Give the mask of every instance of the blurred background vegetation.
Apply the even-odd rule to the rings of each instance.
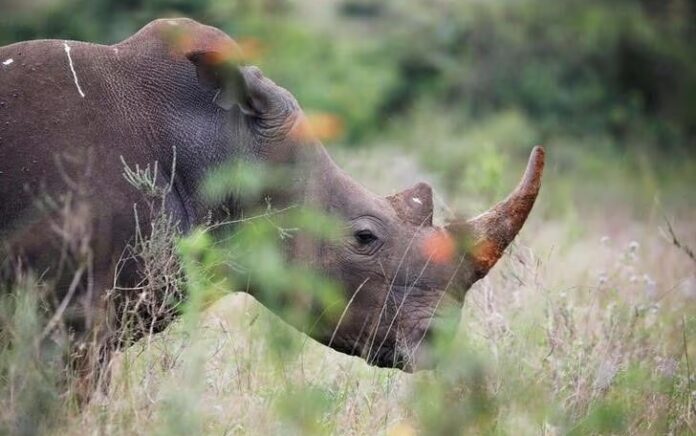
[[[0,22],[0,44],[34,38],[66,38],[112,44],[129,36],[152,19],[165,16],[187,16],[221,28],[237,39],[255,38],[259,60],[268,74],[293,92],[306,108],[339,114],[347,125],[345,143],[358,144],[382,134],[388,126],[420,110],[456,119],[458,127],[503,116],[502,123],[519,123],[527,126],[518,142],[548,142],[559,137],[576,138],[573,145],[595,153],[600,148],[652,151],[660,155],[693,153],[696,124],[696,50],[692,49],[696,33],[696,5],[690,0],[566,0],[549,3],[542,0],[496,1],[412,0],[336,0],[319,2],[298,0],[3,0]]]
[[[305,351],[297,360],[275,367],[258,337],[259,331],[285,331],[265,311],[239,296],[230,313],[209,315],[196,353],[182,351],[191,326],[181,325],[123,355],[108,403],[95,402],[87,415],[61,417],[70,432],[86,424],[99,433],[187,432],[384,433],[409,436],[418,429],[443,434],[469,430],[504,434],[687,433],[695,431],[696,278],[692,261],[665,239],[665,217],[671,219],[683,245],[696,245],[696,1],[687,0],[0,0],[0,45],[33,38],[63,38],[110,44],[125,39],[153,18],[187,16],[222,29],[239,41],[266,75],[292,92],[309,114],[334,117],[343,128],[330,130],[324,142],[340,163],[367,186],[385,195],[423,178],[435,185],[438,205],[476,214],[510,190],[531,147],[539,142],[547,147],[548,163],[541,196],[525,230],[501,265],[470,292],[464,308],[460,352],[440,374],[409,378],[397,372],[375,369],[307,345],[307,339],[283,332],[281,343]],[[259,276],[281,280],[292,276],[279,265],[277,276],[261,267]],[[36,398],[49,398],[38,387],[25,401],[48,411]],[[183,251],[207,249],[195,234]],[[21,348],[15,348],[18,363],[4,374],[22,374]],[[245,248],[263,247],[255,233]]]
[[[0,22],[0,45],[32,38],[66,38],[110,44],[126,38],[153,18],[187,16],[218,27],[239,40],[268,76],[294,93],[307,112],[330,113],[340,118],[344,133],[328,142],[351,149],[389,144],[421,154],[427,167],[445,179],[440,186],[451,195],[463,192],[489,200],[509,185],[503,170],[508,158],[523,159],[532,144],[541,143],[552,149],[552,172],[577,175],[583,182],[566,188],[560,196],[581,195],[587,184],[597,182],[609,189],[591,190],[587,196],[605,198],[608,205],[617,197],[631,196],[631,203],[648,207],[675,178],[693,183],[696,128],[696,28],[696,4],[689,0],[568,0],[549,2],[541,0],[460,1],[456,0],[154,0],[3,0]],[[635,192],[611,189],[616,184],[635,187]],[[694,202],[682,195],[677,201]]]

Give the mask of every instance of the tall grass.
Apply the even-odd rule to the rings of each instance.
[[[587,254],[588,246],[595,246],[588,270],[573,268],[518,244],[504,264],[469,293],[456,346],[447,350],[448,356],[439,370],[412,375],[367,366],[362,360],[338,354],[297,333],[246,294],[234,294],[213,305],[193,328],[181,322],[150,340],[141,342],[118,355],[112,387],[104,403],[93,403],[80,415],[72,415],[67,431],[91,427],[115,434],[201,431],[207,433],[297,434],[335,433],[440,434],[488,432],[507,434],[627,434],[690,433],[694,428],[693,355],[695,278],[689,275],[690,265],[656,234],[641,238],[639,245],[629,243],[631,232],[622,232],[609,241],[574,245],[564,250],[563,257],[571,261]],[[676,265],[662,273],[654,267],[673,261]],[[558,285],[559,276],[572,285]],[[287,351],[278,353],[279,343]]]
[[[61,382],[70,368],[38,351],[36,339],[43,329],[37,281],[27,280],[2,301],[2,350],[0,364],[3,433],[192,434],[308,434],[457,434],[480,433],[521,434],[687,434],[695,431],[696,280],[693,261],[662,234],[667,228],[661,218],[639,220],[588,214],[581,222],[537,216],[496,269],[469,291],[455,344],[440,348],[445,357],[437,370],[408,375],[396,370],[371,368],[361,360],[332,351],[294,330],[248,295],[237,292],[212,303],[230,289],[241,289],[236,281],[216,281],[210,267],[219,261],[202,262],[203,257],[225,254],[212,251],[207,233],[196,233],[179,244],[190,293],[180,318],[160,334],[145,334],[141,340],[114,355],[107,393],[97,393],[88,404],[78,408],[69,384]],[[242,258],[277,239],[292,226],[267,211],[238,225],[235,242],[239,262],[233,264],[232,274],[254,268]],[[693,246],[694,225],[677,217],[674,232],[684,246]],[[274,280],[301,280],[302,275],[279,264]],[[353,166],[365,179],[384,177],[383,170]],[[157,243],[141,241],[140,250]]]

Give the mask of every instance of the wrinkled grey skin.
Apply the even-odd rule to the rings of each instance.
[[[233,198],[211,207],[198,192],[207,171],[233,161],[288,165],[296,171],[288,189],[273,198],[274,205],[306,204],[345,219],[348,230],[340,241],[303,243],[302,236],[289,241],[290,258],[313,265],[341,284],[349,304],[340,320],[309,334],[340,351],[361,356],[373,364],[411,369],[417,366],[416,352],[435,321],[449,311],[457,319],[465,291],[493,265],[477,266],[475,254],[460,252],[451,258],[433,260],[433,252],[424,249],[434,236],[449,235],[445,229],[432,227],[432,191],[425,183],[385,199],[366,190],[335,165],[319,141],[295,133],[304,116],[293,96],[251,67],[232,69],[215,61],[216,52],[235,46],[230,38],[218,30],[187,19],[154,21],[132,37],[113,46],[51,40],[23,42],[0,48],[0,62],[13,59],[8,65],[0,65],[0,237],[5,246],[6,266],[22,264],[57,280],[56,302],[66,297],[77,260],[89,258],[89,270],[65,313],[74,331],[108,337],[109,316],[103,298],[115,283],[124,288],[139,283],[138,269],[123,265],[116,271],[117,262],[136,231],[134,208],[140,211],[140,228],[149,229],[143,195],[124,179],[120,156],[131,166],[158,163],[160,187],[173,180],[173,188],[166,198],[166,209],[185,233],[210,220],[223,218],[229,210],[238,217],[244,207]],[[173,49],[167,36],[173,28],[193,37],[187,47]],[[62,210],[37,207],[44,198],[59,199]],[[522,224],[500,236],[506,246]],[[465,225],[464,233],[484,234]],[[176,148],[176,171],[170,172]],[[503,253],[497,249],[493,263]]]

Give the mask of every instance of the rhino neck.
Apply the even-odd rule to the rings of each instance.
[[[340,218],[352,218],[353,207],[363,206],[367,203],[383,206],[384,200],[363,186],[337,165],[322,144],[316,143],[307,151],[310,156],[308,160],[310,166],[303,181],[302,203],[310,207],[316,208],[328,214],[336,215]]]
[[[241,211],[233,198],[222,203],[214,204],[203,194],[203,188],[209,175],[216,170],[232,162],[253,159],[246,147],[234,132],[226,126],[226,115],[211,105],[204,105],[212,99],[212,95],[206,94],[190,106],[205,108],[187,113],[185,120],[180,116],[165,117],[162,121],[156,144],[160,167],[167,179],[173,181],[170,194],[177,209],[176,214],[182,229],[185,233],[196,227],[211,221],[228,218],[225,214],[232,213],[235,218]],[[172,178],[172,168],[175,172]]]
[[[293,203],[308,207],[324,212],[331,212],[332,204],[337,197],[341,197],[356,189],[357,185],[334,161],[321,143],[317,141],[302,145],[297,155],[295,189]]]

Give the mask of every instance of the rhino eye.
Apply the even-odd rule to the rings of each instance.
[[[378,238],[369,230],[359,230],[361,231],[357,231],[354,235],[359,244],[365,245],[369,244],[377,240]]]

